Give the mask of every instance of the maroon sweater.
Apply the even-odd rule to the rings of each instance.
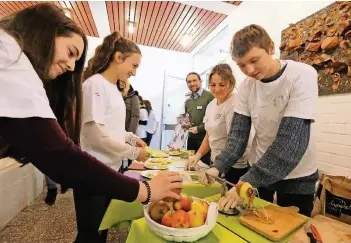
[[[139,191],[139,181],[125,176],[115,171],[87,153],[80,150],[64,133],[56,120],[52,119],[36,118],[8,118],[0,117],[0,135],[6,143],[10,144],[12,151],[26,158],[43,173],[55,181],[73,188],[79,188],[87,190],[96,195],[101,195],[130,202],[135,200]]]

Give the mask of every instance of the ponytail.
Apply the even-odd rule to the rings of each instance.
[[[104,72],[109,66],[109,65],[113,60],[116,52],[121,52],[124,59],[131,55],[131,54],[136,53],[141,54],[139,47],[133,42],[122,37],[119,32],[115,32],[104,38],[103,43],[96,48],[94,56],[88,61],[88,66],[84,73],[84,80],[85,80],[94,75],[98,73]]]

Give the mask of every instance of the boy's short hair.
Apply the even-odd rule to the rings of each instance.
[[[269,35],[268,34],[265,29],[260,26],[255,24],[251,24],[236,32],[233,37],[232,39],[231,46],[231,55],[234,57],[241,57],[245,55],[247,53],[254,47],[261,48],[265,50],[269,53],[269,48],[270,46],[273,42]]]

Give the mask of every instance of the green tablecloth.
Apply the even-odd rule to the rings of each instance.
[[[145,218],[143,218],[133,221],[127,238],[126,243],[153,242],[151,243],[162,243],[171,242],[165,240],[158,236],[150,230],[146,222]],[[195,242],[200,243],[245,243],[248,242],[244,240],[230,231],[226,229],[222,226],[218,224],[216,224],[212,231],[208,235],[203,238]]]
[[[134,202],[130,203],[118,200],[112,200],[108,208],[100,225],[99,231],[113,227],[120,228],[124,228],[129,227],[132,220],[138,219],[144,217],[142,204],[139,202]],[[218,182],[210,186],[206,186],[199,184],[184,184],[184,188],[183,188],[182,192],[195,197],[201,198],[205,198],[217,194],[221,192],[221,186]]]

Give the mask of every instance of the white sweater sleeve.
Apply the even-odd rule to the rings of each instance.
[[[135,135],[131,132],[125,132],[125,142],[133,146],[136,146],[136,142],[139,138],[139,137]]]
[[[139,149],[128,144],[123,144],[118,142],[109,136],[104,130],[104,126],[96,123],[94,121],[83,124],[85,125],[82,128],[81,136],[84,136],[86,142],[90,144],[93,149],[102,153],[104,153],[112,157],[118,157],[116,158],[125,157],[132,160],[136,159],[139,153]]]

